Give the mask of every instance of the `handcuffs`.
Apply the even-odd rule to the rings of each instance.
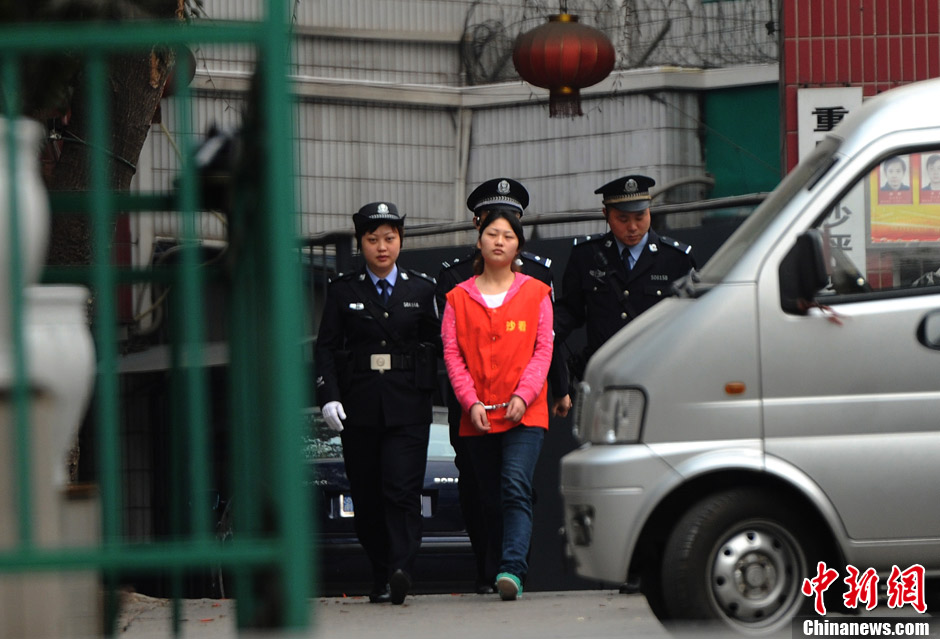
[[[487,405],[481,402],[477,402],[483,406],[484,410],[488,411],[503,408],[509,407],[510,402],[506,402],[497,404]]]

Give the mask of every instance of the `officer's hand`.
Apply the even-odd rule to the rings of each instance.
[[[572,406],[572,402],[568,393],[565,396],[555,400],[552,407],[552,415],[555,416],[566,417]]]
[[[515,423],[520,422],[524,415],[526,410],[526,404],[523,399],[516,395],[512,395],[508,406],[506,410],[506,418]]]
[[[330,401],[325,404],[322,410],[322,415],[329,428],[337,432],[342,432],[344,428],[341,420],[347,418],[343,407],[340,401]]]
[[[472,425],[478,430],[484,432],[488,432],[490,429],[490,425],[486,413],[486,411],[482,403],[477,403],[470,407],[470,420]]]

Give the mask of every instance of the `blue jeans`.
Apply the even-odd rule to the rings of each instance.
[[[527,573],[527,560],[532,530],[533,478],[544,437],[545,429],[520,425],[505,432],[465,438],[478,482],[486,516],[487,556],[487,578],[494,580],[497,572],[509,572],[523,579]]]

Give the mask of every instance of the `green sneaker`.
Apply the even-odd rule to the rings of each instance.
[[[497,575],[496,586],[502,600],[509,601],[515,600],[522,597],[523,588],[520,579],[516,576],[510,573],[501,573]]]

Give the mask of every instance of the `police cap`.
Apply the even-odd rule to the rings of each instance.
[[[361,237],[371,225],[377,227],[383,224],[389,224],[395,226],[404,226],[404,215],[399,216],[397,207],[394,203],[386,202],[374,202],[365,205],[359,209],[359,211],[353,215],[353,219],[355,227],[356,236]]]
[[[529,201],[529,194],[523,185],[519,182],[510,178],[501,177],[484,182],[474,189],[467,199],[467,207],[476,214],[479,210],[502,208],[509,208],[521,216]]]
[[[649,177],[641,175],[629,175],[614,180],[595,190],[595,194],[602,194],[604,205],[624,212],[636,212],[645,210],[650,206],[651,200],[649,189],[655,185],[655,180]]]

